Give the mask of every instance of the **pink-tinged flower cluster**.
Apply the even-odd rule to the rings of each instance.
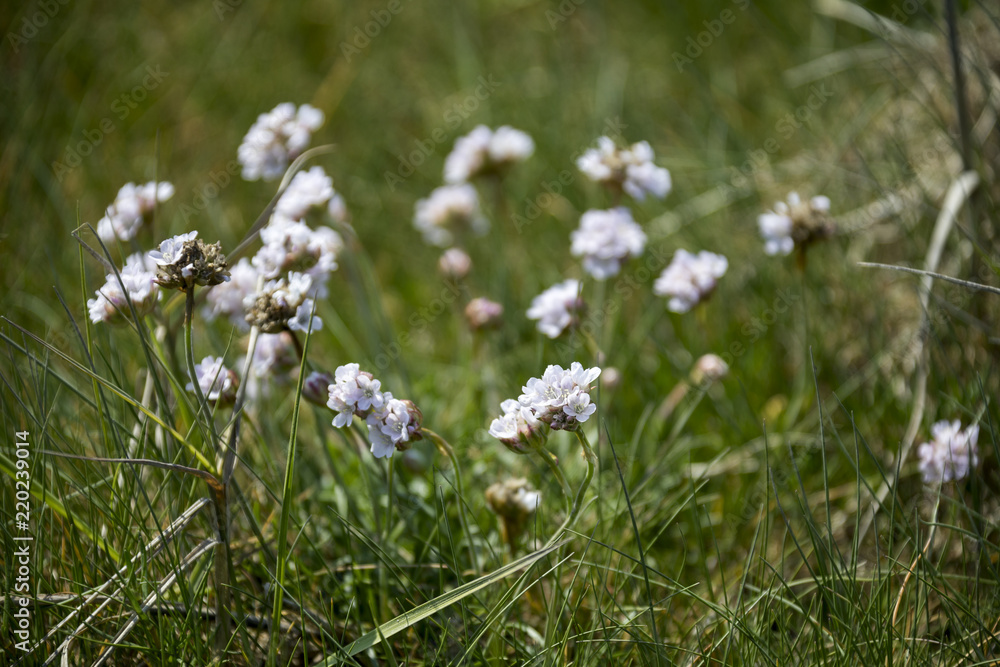
[[[171,198],[175,192],[172,183],[151,181],[143,185],[128,183],[120,189],[114,201],[106,210],[106,215],[98,222],[96,230],[99,237],[105,244],[115,240],[128,241],[135,237],[145,218],[153,212],[157,202],[163,202]]]
[[[481,174],[501,171],[514,163],[524,161],[534,153],[534,143],[530,136],[523,132],[508,126],[502,126],[494,130],[484,125],[479,125],[471,133],[456,140],[453,150],[445,160],[444,178],[447,183],[454,184],[464,183]]]
[[[234,371],[227,368],[223,365],[223,359],[210,356],[203,358],[201,363],[195,365],[196,380],[205,398],[210,401],[228,403],[235,401],[238,384],[238,378]],[[194,382],[187,382],[186,391],[195,392]]]
[[[627,208],[620,207],[608,210],[591,210],[584,213],[580,221],[580,227],[571,234],[571,255],[583,258],[583,267],[586,272],[598,280],[604,280],[619,273],[624,262],[629,258],[641,255],[645,247],[646,235],[635,221]]]
[[[540,332],[553,339],[557,338],[569,327],[576,322],[586,306],[580,296],[580,282],[574,279],[568,279],[549,288],[534,298],[530,307],[527,312],[527,318],[538,321],[537,327]]]
[[[128,304],[129,299],[139,316],[145,315],[152,310],[160,296],[155,273],[150,270],[154,265],[153,260],[147,255],[137,253],[128,257],[125,265],[119,272],[120,279],[113,273],[107,274],[105,285],[95,292],[96,298],[87,301],[91,322],[111,322],[117,319],[131,317],[131,311]]]
[[[728,261],[724,256],[706,251],[702,251],[695,255],[680,248],[676,253],[670,264],[654,283],[653,290],[656,295],[668,298],[668,309],[673,312],[684,313],[690,310],[713,292],[719,279],[724,275],[728,268]]]
[[[321,111],[309,105],[303,105],[297,108],[293,103],[282,103],[269,112],[260,115],[247,133],[238,149],[238,160],[243,167],[242,175],[245,180],[272,180],[280,177],[293,159],[303,152],[310,142],[312,133],[321,127],[325,119]]]
[[[919,468],[925,483],[939,483],[962,479],[968,476],[979,463],[977,442],[979,433],[979,425],[972,425],[962,431],[960,420],[950,421],[940,421],[933,425],[931,430],[932,440],[919,446],[917,452],[919,460]]]
[[[596,412],[597,406],[591,401],[590,394],[594,381],[601,375],[600,367],[585,368],[578,362],[573,362],[568,370],[558,365],[549,365],[541,378],[531,378],[522,388],[522,393],[517,400],[510,399],[501,403],[502,415],[491,422],[489,433],[515,453],[525,453],[544,443],[547,437],[545,427],[557,430],[574,430]]]
[[[337,413],[333,420],[333,425],[338,428],[349,425],[355,416],[364,419],[368,428],[372,454],[377,458],[388,458],[397,450],[403,451],[409,448],[412,441],[421,439],[421,413],[411,401],[395,399],[392,394],[381,390],[381,382],[373,377],[371,373],[360,370],[359,363],[350,363],[336,369],[333,383],[328,385],[328,398],[327,406]]]
[[[669,171],[654,164],[654,153],[647,141],[638,142],[626,149],[619,149],[612,139],[606,136],[598,138],[598,147],[586,151],[577,161],[577,167],[591,180],[615,189],[623,191],[638,201],[644,200],[647,194],[662,200],[670,192],[672,185]]]

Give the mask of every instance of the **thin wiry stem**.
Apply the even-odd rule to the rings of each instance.
[[[472,543],[472,538],[462,505],[464,501],[465,496],[460,467],[454,450],[448,442],[438,434],[422,426],[421,433],[432,441],[440,452],[446,456],[451,461],[455,477],[456,491],[458,498],[458,507],[459,517],[469,550],[471,562],[476,572],[480,572],[479,561]]]
[[[569,528],[573,526],[582,507],[584,498],[593,478],[598,465],[598,458],[583,431],[578,428],[574,432],[581,444],[587,464],[587,470],[583,481],[577,492],[569,515],[553,536],[546,542],[546,547],[555,544]]]

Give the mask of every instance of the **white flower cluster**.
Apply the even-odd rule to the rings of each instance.
[[[260,115],[245,136],[238,150],[238,160],[243,167],[242,176],[245,180],[272,180],[281,176],[291,160],[298,156],[309,144],[312,133],[321,127],[325,120],[323,112],[309,105],[301,105],[297,110],[293,103],[282,103],[269,112]]]
[[[535,146],[531,137],[522,131],[506,126],[499,127],[495,131],[484,125],[480,125],[467,135],[456,140],[453,150],[445,160],[444,178],[447,183],[458,184],[467,182],[479,174],[500,170],[514,163],[524,161],[533,154]]]
[[[338,428],[349,425],[354,415],[365,419],[368,428],[372,454],[377,458],[389,458],[396,449],[406,450],[411,440],[420,439],[421,418],[419,411],[410,401],[395,399],[390,392],[381,392],[381,383],[369,373],[361,371],[358,363],[350,363],[336,369],[333,383],[328,386],[329,398],[327,405],[338,414],[333,418],[333,425]]]
[[[276,333],[286,326],[293,331],[317,331],[323,328],[322,318],[311,316],[315,301],[311,298],[312,280],[309,275],[297,272],[290,272],[287,276],[267,281],[260,292],[250,295],[244,300],[243,307],[247,313],[247,319],[252,325],[256,324],[265,333]]]
[[[932,440],[919,446],[917,452],[919,460],[919,468],[925,483],[941,483],[965,478],[979,463],[977,442],[979,433],[979,425],[972,425],[962,431],[960,421],[956,420],[952,422],[942,421],[931,426]]]
[[[326,206],[328,212],[333,219],[342,222],[346,212],[343,200],[334,189],[332,178],[327,175],[322,167],[316,165],[307,171],[297,172],[284,191],[276,204],[274,213],[276,217],[282,217],[292,220],[302,220],[312,210]]]
[[[454,241],[454,231],[468,228],[474,235],[483,235],[489,230],[489,224],[480,211],[477,191],[473,186],[466,184],[442,186],[433,190],[428,198],[418,200],[415,207],[414,225],[422,234],[426,243],[439,247],[449,247]]]
[[[102,242],[109,243],[115,240],[128,241],[135,237],[146,216],[152,213],[157,202],[164,202],[172,197],[175,191],[172,183],[151,181],[143,185],[128,183],[119,190],[114,202],[107,208],[105,216],[98,222],[96,230]]]
[[[529,319],[538,320],[537,328],[540,332],[553,339],[557,338],[572,324],[583,310],[585,305],[580,296],[580,281],[573,279],[568,279],[549,288],[534,298],[527,314]]]
[[[235,400],[236,390],[239,382],[235,373],[223,365],[223,359],[207,356],[200,363],[195,365],[196,380],[203,394],[207,400],[229,402]],[[187,382],[186,391],[195,392],[194,382]]]
[[[638,201],[644,200],[647,193],[662,200],[671,190],[671,178],[668,170],[653,164],[654,153],[647,141],[638,142],[626,149],[619,149],[611,138],[603,136],[598,139],[598,147],[586,151],[577,159],[577,167],[591,180],[602,184],[621,189]]]
[[[557,430],[574,430],[596,412],[596,404],[592,403],[589,393],[593,382],[600,376],[601,369],[597,367],[586,369],[578,362],[573,362],[567,371],[557,364],[548,366],[541,378],[531,378],[522,388],[522,393],[517,400],[509,399],[501,403],[502,415],[492,421],[488,432],[516,453],[524,453],[544,442],[546,437],[542,424]]]
[[[634,221],[629,210],[623,206],[608,210],[591,210],[584,213],[580,221],[580,227],[571,234],[571,255],[583,258],[583,267],[586,272],[598,280],[604,280],[618,274],[624,261],[631,257],[639,257],[645,248],[646,236],[639,225]]]
[[[154,264],[152,259],[138,252],[128,257],[124,266],[119,272],[121,280],[113,273],[108,273],[104,286],[95,292],[97,298],[88,300],[88,308],[91,321],[95,323],[112,321],[119,317],[131,317],[131,312],[128,303],[130,299],[136,311],[140,316],[150,312],[160,297],[155,272],[146,269]]]
[[[695,255],[680,248],[676,253],[670,264],[662,273],[654,283],[653,290],[656,295],[669,298],[668,309],[677,313],[687,312],[712,293],[716,286],[718,279],[724,275],[728,267],[728,261],[724,256],[706,251],[702,251]]]
[[[203,312],[203,316],[210,321],[219,316],[226,316],[234,326],[243,331],[249,330],[249,325],[246,320],[245,301],[256,293],[259,274],[248,258],[241,258],[235,267],[230,270],[230,281],[214,287],[206,292],[206,306]]]
[[[769,255],[788,255],[794,249],[796,242],[794,234],[797,222],[803,227],[804,236],[808,236],[811,231],[810,219],[816,214],[823,216],[829,213],[831,203],[828,197],[822,196],[813,197],[807,202],[803,202],[797,192],[791,192],[787,198],[787,202],[777,202],[773,210],[760,215],[757,220],[760,232],[765,242],[765,253]]]

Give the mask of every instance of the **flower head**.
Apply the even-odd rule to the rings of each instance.
[[[466,277],[471,269],[472,263],[471,259],[465,251],[457,247],[453,247],[447,249],[441,256],[438,263],[438,269],[444,276],[456,280],[460,280]]]
[[[602,184],[613,189],[625,192],[638,201],[643,201],[647,193],[659,199],[664,199],[671,189],[671,178],[668,170],[657,166],[653,163],[654,152],[646,141],[639,142],[626,149],[619,149],[611,138],[603,136],[598,139],[598,147],[586,151],[577,161],[577,167],[591,180]]]
[[[534,513],[541,503],[541,493],[533,488],[524,478],[515,478],[492,484],[486,491],[486,500],[491,509],[499,516],[517,521],[522,520]]]
[[[293,272],[280,279],[268,281],[260,292],[248,296],[244,302],[247,322],[252,326],[256,326],[264,333],[277,333],[286,329],[306,331],[311,328],[314,332],[322,328],[322,320],[314,315],[310,318],[313,307],[313,301],[309,296],[313,278],[306,274]]]
[[[322,125],[325,119],[321,111],[309,105],[303,105],[297,108],[291,103],[282,103],[269,112],[260,115],[245,136],[238,150],[238,159],[243,168],[242,175],[245,180],[272,180],[281,176],[291,160],[301,154],[309,143],[312,133]]]
[[[579,295],[580,283],[574,279],[568,279],[549,288],[534,298],[527,314],[529,319],[538,320],[537,328],[540,332],[553,339],[559,336],[576,321],[585,308],[585,304]]]
[[[334,427],[341,428],[350,424],[354,416],[364,418],[368,427],[372,453],[377,458],[388,458],[395,451],[404,451],[409,448],[411,442],[422,438],[421,432],[422,416],[419,409],[411,401],[395,399],[390,392],[382,392],[380,381],[367,372],[361,371],[358,364],[352,363],[337,368],[332,382],[328,386],[328,397],[327,406],[337,413],[333,420]]]
[[[919,467],[925,483],[941,483],[965,478],[979,463],[977,442],[979,431],[979,425],[972,425],[962,431],[960,421],[956,420],[951,422],[941,421],[931,426],[932,440],[919,446],[917,452],[919,460]]]
[[[130,318],[132,313],[127,303],[131,302],[138,315],[143,316],[152,310],[160,296],[155,274],[150,270],[154,265],[150,256],[137,253],[128,257],[126,263],[117,276],[113,273],[107,274],[105,286],[95,292],[96,298],[87,301],[91,321],[95,323],[102,322],[111,322],[123,317]]]
[[[467,305],[464,312],[467,321],[470,327],[473,331],[477,331],[485,329],[498,329],[502,322],[503,309],[502,305],[482,297],[478,297],[471,300]]]
[[[239,382],[235,373],[224,366],[222,358],[208,356],[203,359],[201,363],[195,365],[196,380],[202,392],[209,401],[228,403],[235,401],[236,392]],[[186,384],[186,391],[195,392],[195,386],[192,381]]]
[[[440,247],[448,247],[453,243],[455,231],[469,229],[474,235],[484,235],[489,228],[489,224],[480,212],[478,194],[473,186],[466,184],[443,186],[433,190],[428,198],[419,200],[415,208],[414,225],[422,232],[426,243]]]
[[[670,265],[666,268],[655,282],[653,290],[656,295],[669,298],[668,307],[672,312],[685,313],[710,295],[715,289],[718,279],[724,275],[728,267],[728,261],[724,256],[706,251],[702,251],[695,255],[682,249],[677,251]]]
[[[787,202],[777,202],[773,210],[760,215],[757,220],[760,232],[765,242],[765,253],[769,255],[787,255],[796,247],[803,248],[814,242],[831,236],[835,230],[835,226],[829,215],[830,199],[824,196],[817,196],[804,202],[795,191],[788,195]]]
[[[196,285],[211,286],[220,284],[230,279],[227,262],[222,252],[220,243],[207,244],[196,238],[197,230],[164,240],[158,246],[156,250],[150,252],[149,256],[157,265],[157,283],[163,287],[187,291]]]
[[[284,191],[275,206],[275,215],[294,221],[302,220],[311,210],[327,206],[335,194],[332,180],[320,166],[314,166],[310,170],[297,172]]]
[[[98,223],[96,231],[102,241],[109,243],[115,240],[127,241],[133,239],[147,216],[152,213],[157,202],[163,202],[171,198],[175,192],[172,183],[151,181],[143,185],[128,183],[120,189],[114,201],[106,210],[106,214]]]
[[[484,125],[480,125],[467,135],[456,140],[454,148],[445,161],[444,176],[446,183],[455,184],[466,183],[476,176],[487,173],[501,173],[512,164],[526,160],[534,151],[534,143],[530,136],[509,126],[502,126],[494,131]]]
[[[244,303],[247,297],[256,293],[259,273],[245,256],[230,271],[230,280],[215,287],[207,292],[206,305],[203,314],[209,321],[221,315],[227,317],[233,325],[242,330],[249,330],[244,309]]]
[[[627,208],[621,207],[608,210],[589,210],[581,216],[580,227],[571,234],[571,255],[583,258],[583,266],[585,271],[598,280],[603,280],[618,274],[624,261],[630,257],[637,257],[644,251],[646,236],[640,226],[635,222]]]

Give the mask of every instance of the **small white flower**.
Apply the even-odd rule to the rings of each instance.
[[[141,186],[129,182],[119,190],[115,200],[106,210],[106,214],[98,223],[96,231],[103,242],[110,243],[116,239],[126,241],[135,237],[144,220],[155,208],[156,202],[164,202],[174,195],[174,186],[168,182],[158,182],[153,181]]]
[[[288,328],[293,331],[298,331],[307,332],[311,330],[314,332],[322,329],[323,323],[321,318],[312,314],[314,303],[312,299],[305,299],[297,308],[294,317],[288,320]]]
[[[328,204],[334,195],[333,181],[320,166],[314,166],[310,170],[297,172],[275,205],[275,215],[284,217],[295,221],[303,219],[311,209],[320,208]]]
[[[508,126],[503,126],[494,131],[484,125],[480,125],[467,135],[456,140],[454,148],[445,161],[444,178],[447,183],[454,184],[466,183],[477,175],[491,171],[498,171],[514,163],[524,161],[534,153],[534,141],[525,133]]]
[[[549,288],[534,298],[530,307],[527,312],[527,318],[539,321],[537,327],[540,332],[553,339],[562,334],[573,322],[583,307],[583,303],[579,296],[580,282],[574,279],[568,279]]]
[[[677,251],[671,263],[654,283],[653,291],[656,295],[669,298],[668,307],[672,312],[685,313],[710,295],[715,288],[718,280],[724,275],[728,267],[728,261],[724,256],[702,250],[697,256],[682,249]]]
[[[375,458],[390,458],[396,449],[393,439],[384,433],[382,427],[379,423],[374,423],[368,422],[369,439],[371,444],[371,451]]]
[[[360,395],[356,403],[359,410],[366,410],[371,409],[378,410],[382,408],[384,404],[384,397],[380,390],[381,384],[379,380],[362,375],[358,375],[356,379],[357,384],[360,391]]]
[[[196,230],[188,233],[178,235],[167,239],[161,242],[156,250],[150,251],[148,255],[158,266],[173,266],[180,259],[183,248],[186,243],[195,239],[198,233]]]
[[[833,227],[828,218],[831,203],[827,196],[816,196],[804,203],[797,192],[790,192],[786,202],[777,202],[772,210],[758,216],[758,226],[765,243],[765,253],[769,255],[789,255],[795,247],[797,242],[804,243],[829,236],[833,233]]]
[[[258,278],[258,272],[247,258],[241,258],[235,267],[230,270],[230,281],[221,284],[206,292],[206,307],[203,313],[207,320],[211,320],[220,315],[228,317],[233,325],[244,331],[250,329],[245,319],[244,300],[256,293]]]
[[[447,247],[453,243],[454,236],[453,230],[467,228],[477,235],[486,234],[490,225],[480,213],[478,195],[474,187],[468,184],[443,186],[433,190],[428,198],[416,202],[414,224],[422,232],[426,243],[440,247]]]
[[[663,200],[670,191],[672,186],[669,170],[654,165],[654,153],[650,145],[644,141],[636,143],[627,149],[619,149],[609,137],[603,136],[598,139],[598,148],[589,149],[577,159],[577,166],[590,180],[622,190],[638,201],[644,200],[647,194]]]
[[[929,442],[921,444],[918,448],[919,467],[925,483],[938,483],[961,480],[969,475],[979,462],[977,445],[979,430],[978,423],[962,431],[960,421],[956,420],[952,422],[942,421],[934,424],[931,431],[933,439]]]
[[[207,356],[200,363],[195,365],[196,380],[206,398],[211,401],[235,399],[236,383],[236,375],[224,366],[222,358]],[[186,391],[195,392],[195,386],[192,381],[186,384]]]
[[[517,490],[510,498],[511,502],[518,506],[524,513],[529,514],[534,513],[541,503],[541,493],[536,490],[529,490],[522,487]]]
[[[129,299],[137,313],[141,316],[151,311],[160,297],[155,273],[147,269],[153,266],[153,260],[147,255],[137,253],[128,257],[125,265],[119,272],[120,279],[113,273],[107,274],[105,286],[95,292],[96,298],[87,301],[91,321],[95,323],[112,321],[121,316],[131,317],[131,311],[128,304]]]
[[[392,399],[386,402],[385,409],[385,413],[381,427],[381,431],[392,440],[393,444],[408,441],[408,427],[410,423],[410,414],[406,405],[401,401],[397,399]]]
[[[324,124],[324,116],[321,111],[308,105],[303,105],[297,109],[293,103],[282,103],[270,112],[261,114],[245,136],[238,150],[238,159],[243,168],[242,175],[245,180],[272,180],[281,176],[291,160],[298,156],[308,146],[312,133]]]
[[[603,280],[618,274],[624,261],[631,257],[638,257],[644,251],[646,236],[640,226],[633,220],[628,208],[621,207],[608,210],[589,210],[581,216],[580,227],[571,234],[571,255],[583,258],[583,266],[585,271],[598,280]]]
[[[554,429],[574,430],[598,410],[589,395],[593,384],[602,373],[599,367],[585,368],[578,362],[573,362],[568,370],[558,365],[549,365],[540,378],[530,378],[522,388],[522,393],[517,400],[506,400],[500,405],[504,413],[492,422],[489,433],[517,453],[525,452],[535,443],[544,442],[545,434],[540,430],[543,423]]]
[[[438,267],[440,272],[446,276],[459,280],[468,275],[472,265],[471,259],[467,253],[458,247],[453,247],[446,250],[439,259]]]
[[[596,410],[596,404],[591,403],[589,394],[576,390],[567,397],[563,410],[566,415],[573,417],[579,422],[585,422]]]

